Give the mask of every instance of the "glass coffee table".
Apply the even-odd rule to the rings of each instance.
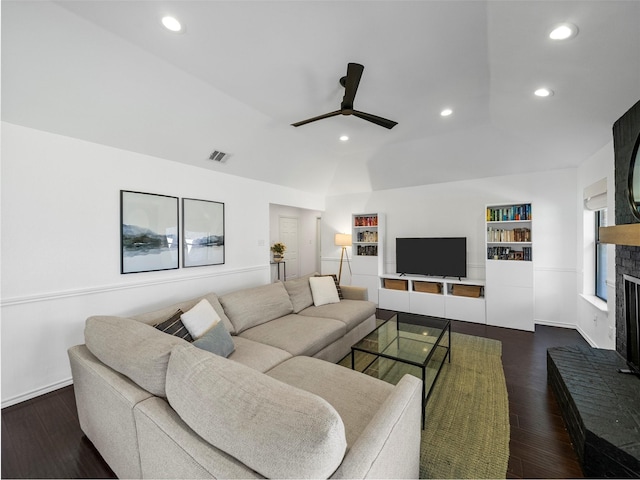
[[[430,316],[398,312],[394,316],[380,325],[368,335],[351,347],[351,368],[388,382],[395,384],[408,372],[423,380],[422,403],[422,428],[424,428],[426,403],[433,390],[435,383],[446,360],[451,361],[451,325],[448,319]]]

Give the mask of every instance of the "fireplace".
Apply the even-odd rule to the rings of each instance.
[[[627,274],[619,274],[623,294],[618,296],[618,304],[622,309],[621,317],[623,326],[618,333],[616,351],[593,348],[586,346],[572,346],[549,348],[547,354],[548,382],[558,402],[575,450],[581,463],[585,476],[603,478],[640,478],[640,340],[639,336],[640,290],[640,278]]]
[[[624,316],[626,331],[625,339],[626,343],[621,353],[625,356],[629,369],[623,371],[626,373],[632,373],[636,375],[640,378],[640,279],[632,276],[623,274],[624,308]]]

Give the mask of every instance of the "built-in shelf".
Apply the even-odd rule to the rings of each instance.
[[[383,272],[384,256],[385,216],[377,211],[372,213],[357,213],[352,215],[352,273],[352,284],[368,288],[368,299],[378,304],[378,277]]]
[[[512,204],[490,205],[486,206],[486,239],[487,257],[485,270],[487,286],[486,316],[487,324],[530,331],[534,331],[533,312],[534,297],[533,292],[533,250],[532,207],[530,202]]]
[[[532,261],[532,236],[531,221],[532,215],[530,203],[509,205],[487,206],[486,211],[486,234],[487,260],[511,260]]]

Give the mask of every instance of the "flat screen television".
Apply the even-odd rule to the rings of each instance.
[[[466,249],[466,237],[423,237],[419,238],[396,238],[396,273],[444,277],[466,277],[467,254]]]

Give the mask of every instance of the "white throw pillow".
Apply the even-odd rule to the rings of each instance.
[[[221,320],[219,316],[210,303],[206,299],[202,299],[191,309],[181,315],[182,321],[192,337],[195,340],[201,337]]]
[[[334,280],[332,276],[320,276],[318,277],[309,277],[309,283],[311,288],[314,305],[317,306],[334,303],[339,303],[340,300]]]

